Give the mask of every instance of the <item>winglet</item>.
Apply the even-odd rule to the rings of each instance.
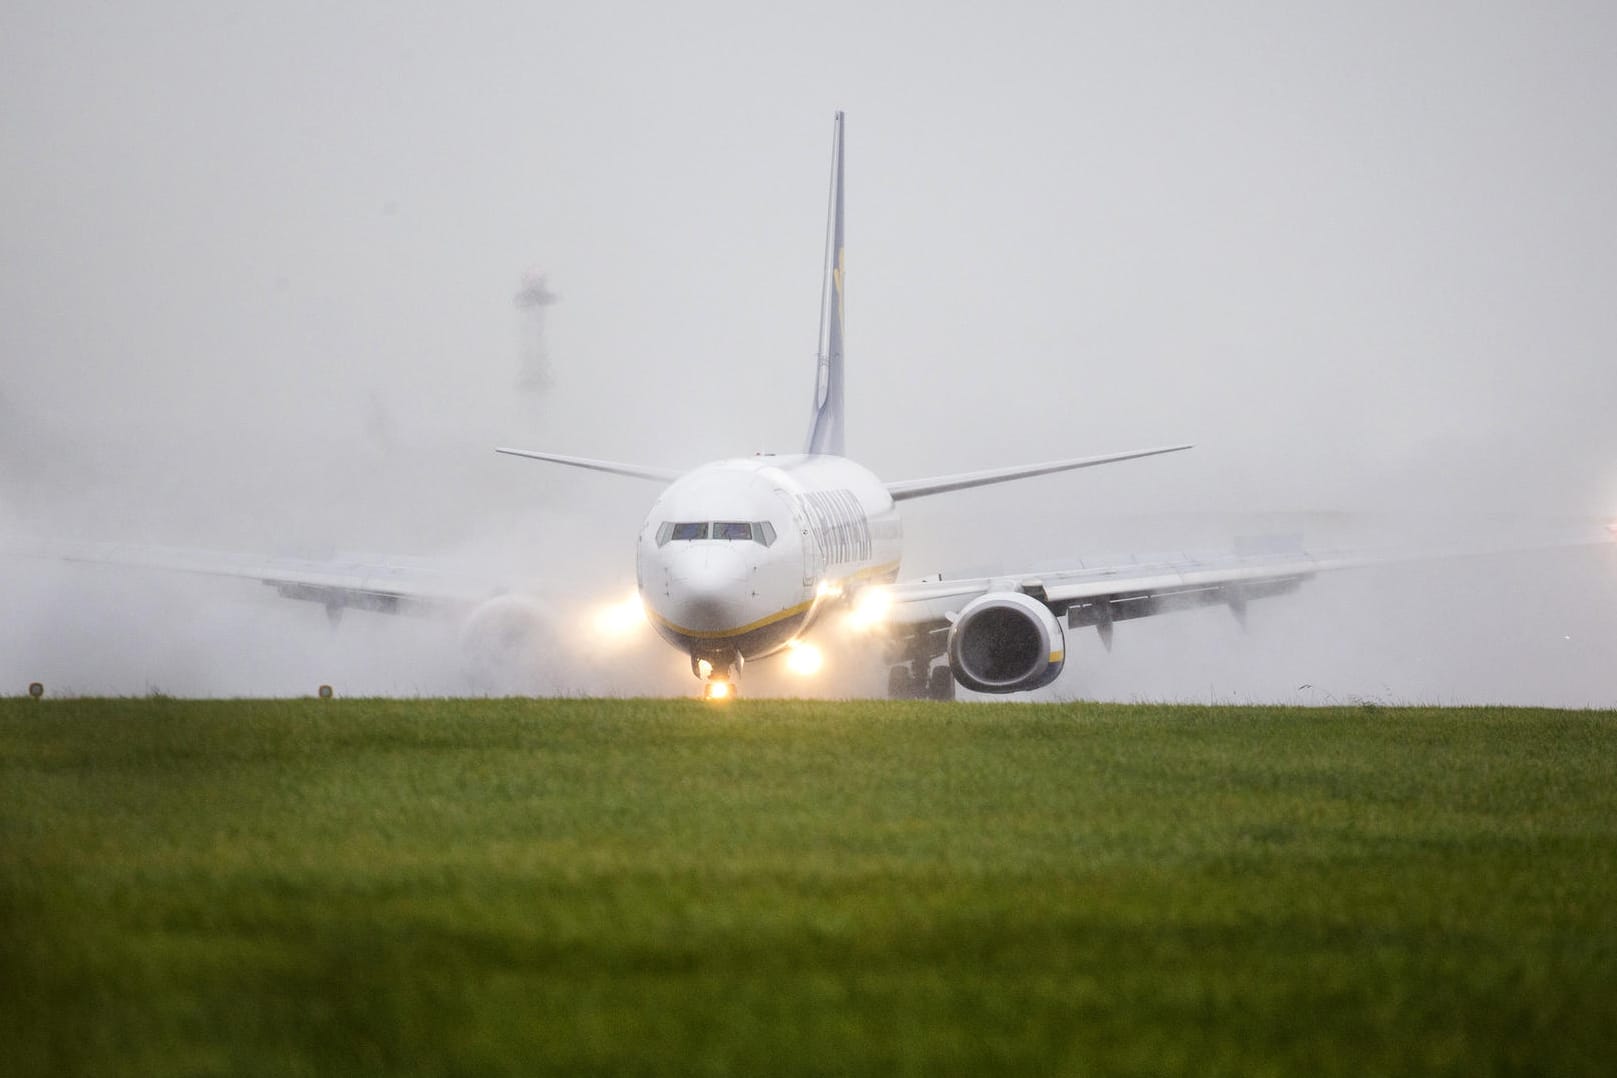
[[[844,455],[844,388],[843,365],[844,303],[844,273],[843,112],[837,111],[834,122],[832,171],[827,244],[822,292],[820,350],[817,367],[813,416],[806,443],[806,454]]]

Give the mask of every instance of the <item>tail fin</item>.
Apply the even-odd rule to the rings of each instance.
[[[820,343],[813,415],[805,451],[811,454],[844,455],[844,391],[843,358],[844,300],[843,141],[844,113],[835,113],[832,170],[825,276],[822,292]]]

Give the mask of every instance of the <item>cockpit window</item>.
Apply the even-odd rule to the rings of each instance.
[[[659,525],[656,534],[656,544],[660,547],[671,541],[686,541],[711,539],[730,541],[752,541],[769,547],[776,541],[776,530],[769,521],[747,522],[722,521],[718,522],[665,522]]]

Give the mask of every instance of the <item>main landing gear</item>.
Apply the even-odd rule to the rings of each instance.
[[[889,673],[888,696],[892,699],[926,699],[942,701],[951,701],[955,699],[955,680],[947,663],[929,669],[927,664],[920,662],[892,666]]]

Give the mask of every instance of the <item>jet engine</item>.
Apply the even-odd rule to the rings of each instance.
[[[993,592],[977,598],[965,606],[951,626],[946,652],[954,678],[964,687],[976,692],[1000,694],[1032,690],[1050,684],[1064,667],[1064,634],[1059,621],[1043,603],[1021,592]]]

